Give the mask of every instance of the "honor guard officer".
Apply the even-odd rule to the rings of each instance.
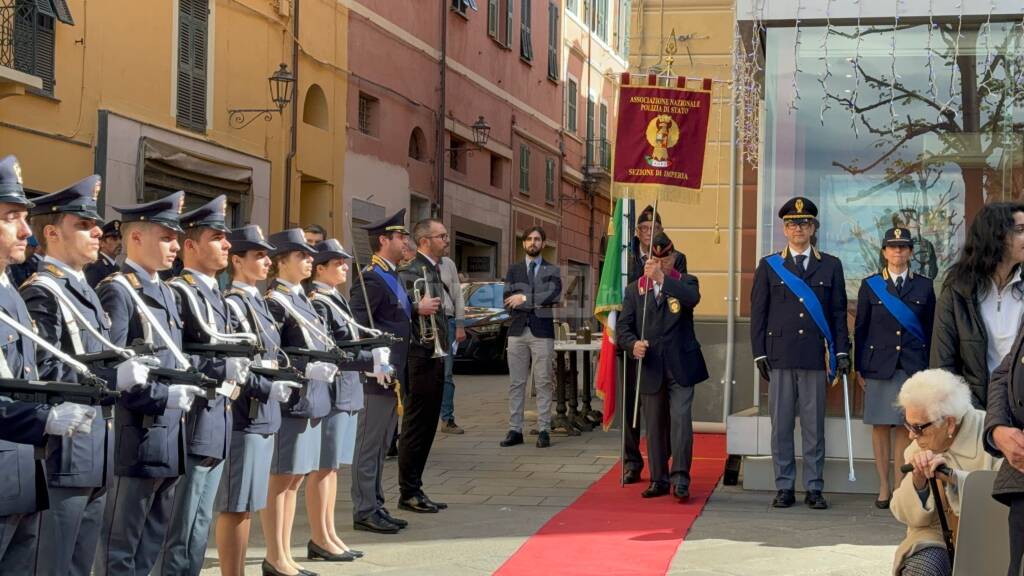
[[[902,478],[903,454],[912,441],[904,428],[905,419],[897,401],[902,384],[917,372],[928,368],[932,330],[936,301],[932,279],[910,271],[914,242],[909,229],[896,227],[886,231],[883,241],[882,254],[886,264],[881,271],[862,280],[859,290],[854,329],[854,360],[859,382],[865,391],[863,423],[873,425],[873,443],[876,468],[880,479],[880,492],[875,504],[877,508],[887,509],[892,493],[889,482],[890,454],[893,459],[895,486],[899,486]],[[895,433],[895,445],[890,438]]]
[[[175,489],[184,470],[186,445],[184,418],[196,395],[204,392],[202,388],[150,378],[147,383],[124,390],[115,410],[115,428],[117,432],[113,489],[107,503],[95,569],[97,574],[149,574],[154,567],[162,547],[172,513]],[[122,229],[126,258],[120,270],[99,284],[97,291],[104,309],[111,318],[110,336],[113,344],[122,347],[139,340],[157,347],[156,355],[162,367],[182,370],[190,367],[179,362],[182,323],[172,290],[159,281],[158,272],[170,268],[179,250],[180,217],[184,203],[184,192],[180,191],[146,204],[114,209],[122,215]]]
[[[85,267],[85,273],[88,284],[94,288],[105,278],[118,270],[116,259],[121,254],[122,244],[122,239],[120,230],[121,220],[112,220],[101,225],[102,234],[100,240],[98,259]]]
[[[382,377],[364,379],[364,412],[358,420],[352,483],[353,517],[354,529],[394,535],[408,524],[405,520],[393,517],[384,506],[382,479],[385,455],[395,431],[397,420],[396,386],[404,385],[413,305],[399,278],[396,267],[409,234],[404,224],[405,209],[391,216],[365,226],[373,254],[372,261],[358,278],[358,283],[351,291],[351,307],[357,322],[395,335],[401,340],[390,347],[389,361],[394,374],[393,379],[382,375],[390,369],[386,366],[375,366],[374,371]]]
[[[818,251],[811,242],[817,227],[817,207],[807,198],[795,197],[783,205],[778,214],[783,221],[788,245],[781,252],[762,258],[756,270],[751,297],[751,336],[754,359],[761,376],[769,382],[772,429],[772,450],[777,494],[773,502],[774,507],[790,507],[795,501],[795,482],[796,474],[793,436],[796,416],[800,416],[804,465],[805,503],[815,510],[829,507],[822,494],[825,451],[824,439],[826,390],[829,382],[839,378],[850,369],[848,329],[846,319],[847,300],[842,265],[836,257]]]
[[[3,478],[0,482],[0,572],[7,574],[35,574],[39,534],[39,511],[46,508],[47,502],[42,466],[35,459],[35,446],[42,447],[49,442],[47,435],[71,440],[78,435],[90,437],[96,410],[68,402],[53,407],[32,402],[15,401],[5,395],[0,384],[0,474]],[[24,260],[27,240],[31,233],[26,220],[27,212],[32,205],[24,195],[20,167],[13,155],[0,159],[0,310],[26,327],[31,325],[31,319],[22,299],[10,281],[4,267]],[[0,377],[37,380],[35,344],[23,337],[11,326],[0,322]],[[69,556],[73,542],[63,542]]]
[[[185,473],[176,490],[174,510],[163,551],[161,573],[165,575],[197,575],[202,568],[213,515],[214,503],[228,455],[232,425],[230,399],[237,397],[247,381],[251,359],[222,354],[192,355],[192,366],[222,384],[212,399],[197,398],[186,418],[188,437]],[[230,244],[226,237],[230,231],[225,222],[226,197],[222,195],[196,209],[180,216],[181,258],[184,266],[182,274],[168,283],[176,292],[181,320],[183,347],[188,354],[189,344],[214,344],[225,341],[215,335],[235,333],[238,320],[231,317],[215,275],[227,266]]]
[[[622,312],[617,319],[615,332],[618,345],[636,359],[643,359],[640,385],[649,455],[651,483],[641,496],[648,498],[668,494],[671,484],[673,495],[680,500],[688,500],[693,441],[692,408],[695,385],[708,379],[706,364],[694,330],[693,310],[700,300],[698,280],[694,276],[679,272],[674,267],[677,256],[667,235],[660,233],[654,237],[650,260],[645,263],[644,276],[627,286],[624,296]],[[632,419],[633,404],[626,404],[626,418]]]
[[[38,198],[29,213],[33,232],[45,254],[39,269],[20,289],[39,335],[73,357],[109,349],[102,341],[109,338],[110,321],[93,289],[87,283],[82,269],[96,259],[101,220],[95,203],[101,187],[100,176],[92,175],[61,191]],[[46,464],[50,507],[42,516],[38,574],[87,576],[91,571],[100,532],[107,494],[113,471],[114,441],[112,421],[96,421],[90,434],[61,439],[53,438],[48,442]],[[129,360],[116,370],[93,367],[93,371],[113,384],[119,383],[122,388],[144,383],[149,369],[137,360]],[[40,380],[78,382],[78,374],[50,352],[41,349],[36,352]]]

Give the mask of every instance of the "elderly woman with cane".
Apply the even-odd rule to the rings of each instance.
[[[905,425],[913,441],[904,453],[905,461],[914,468],[907,474],[893,495],[890,507],[895,518],[907,526],[907,534],[896,551],[893,576],[949,576],[952,572],[952,564],[946,545],[941,514],[948,518],[959,515],[960,505],[959,487],[970,471],[996,469],[998,462],[985,452],[982,443],[985,413],[972,407],[970,390],[963,378],[941,369],[931,369],[916,373],[903,384],[897,400],[905,415]],[[929,486],[931,478],[937,478],[943,487],[937,504]]]

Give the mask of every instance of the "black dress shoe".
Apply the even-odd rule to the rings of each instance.
[[[366,531],[383,534],[394,534],[398,533],[399,527],[387,520],[379,513],[375,513],[361,520],[354,521],[353,528],[358,531]]]
[[[523,444],[524,440],[522,433],[512,430],[510,430],[507,434],[504,440],[500,442],[500,447],[508,447],[516,445]]]
[[[632,484],[638,482],[640,479],[640,470],[632,469],[626,469],[623,475],[623,484]]]
[[[681,501],[688,501],[690,494],[687,486],[680,484],[676,484],[673,489],[673,495]]]
[[[772,507],[777,508],[787,508],[792,506],[795,502],[795,494],[793,490],[788,490],[782,489],[777,491],[777,493],[772,503]]]
[[[448,503],[434,501],[424,493],[419,494],[424,500],[428,503],[433,505],[440,510],[444,510],[448,508]]]
[[[420,495],[415,495],[408,498],[400,499],[398,506],[400,509],[418,513],[436,513],[439,511],[438,507],[426,500]]]
[[[319,576],[319,574],[315,572],[305,569],[299,569],[299,576]]]
[[[378,512],[384,519],[391,523],[395,525],[400,529],[405,529],[408,525],[408,521],[403,519],[392,516],[387,509],[382,507]]]
[[[307,557],[310,561],[319,559],[337,562],[351,562],[357,557],[348,552],[344,552],[336,554],[329,551],[318,545],[310,539],[307,544]]]
[[[541,448],[546,448],[551,446],[549,431],[543,430],[539,432],[538,438],[536,443],[536,447]]]
[[[669,493],[669,487],[667,483],[657,482],[651,482],[648,488],[642,492],[641,496],[644,498],[651,498],[665,495]]]
[[[817,510],[823,510],[828,508],[828,504],[820,491],[813,490],[807,492],[805,496],[804,502],[809,508]]]
[[[261,566],[262,576],[296,576],[279,571],[275,568],[265,559],[262,562]]]
[[[879,499],[874,502],[875,507],[879,509],[890,509],[890,499]]]
[[[356,550],[354,549],[349,549],[345,551],[352,556],[357,559],[361,558],[365,555],[363,551]]]

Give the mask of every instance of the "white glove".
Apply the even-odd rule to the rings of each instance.
[[[90,434],[92,422],[96,414],[96,410],[92,407],[71,403],[62,403],[50,408],[44,430],[46,434],[57,436],[71,436],[75,434]]]
[[[377,381],[379,385],[385,388],[389,388],[392,381],[391,375],[392,371],[390,368],[389,370],[382,372],[376,372],[371,374]]]
[[[204,394],[205,392],[201,387],[190,385],[169,385],[166,409],[180,409],[186,412],[191,409],[195,396]]]
[[[289,400],[294,389],[301,389],[301,385],[297,383],[289,381],[274,381],[271,386],[270,397],[271,398],[281,403],[285,403]]]
[[[244,383],[248,379],[250,367],[253,361],[248,358],[239,358],[233,357],[225,359],[225,380],[240,384]]]
[[[130,389],[136,385],[146,385],[150,368],[160,366],[160,360],[153,356],[137,356],[128,359],[116,366],[116,391],[123,392]]]
[[[387,372],[390,365],[389,361],[390,359],[390,348],[386,347],[379,347],[371,349],[371,353],[374,361],[374,366],[373,373],[383,373]]]
[[[307,364],[305,371],[306,378],[323,382],[330,382],[339,371],[336,365],[324,362],[315,361]]]

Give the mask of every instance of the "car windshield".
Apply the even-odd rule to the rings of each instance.
[[[466,302],[466,306],[488,308],[503,308],[503,283],[489,283],[476,286],[467,286],[467,292],[471,292]]]

